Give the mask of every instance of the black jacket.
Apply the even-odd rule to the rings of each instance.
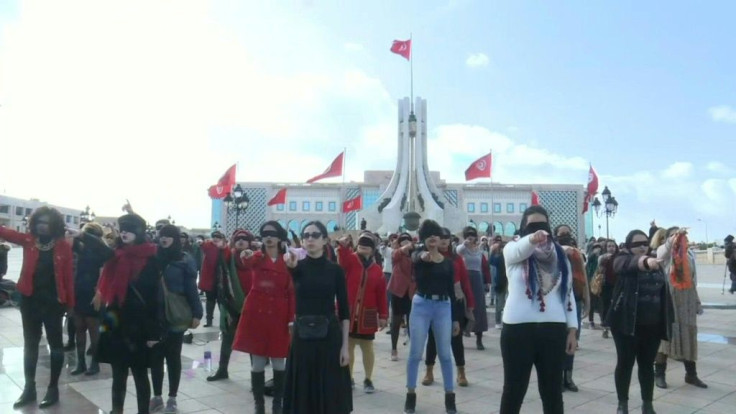
[[[606,319],[606,324],[612,329],[634,337],[636,329],[637,314],[640,274],[645,273],[637,267],[641,256],[631,254],[627,252],[621,252],[615,256],[613,263],[613,270],[617,277],[617,281],[613,291],[611,304]],[[666,282],[662,289],[662,306],[660,319],[661,323],[660,339],[668,341],[671,337],[671,325],[674,318],[674,309],[671,296]],[[655,272],[664,272],[659,269]]]

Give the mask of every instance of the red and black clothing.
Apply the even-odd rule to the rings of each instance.
[[[388,309],[386,291],[382,268],[371,259],[365,260],[355,253],[344,247],[338,247],[338,260],[346,275],[347,290],[350,307],[350,335],[355,338],[362,339],[372,339],[379,328],[378,321],[388,319]]]

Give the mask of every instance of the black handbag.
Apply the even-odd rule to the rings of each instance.
[[[324,315],[305,315],[297,317],[296,321],[297,333],[300,339],[307,340],[326,339],[329,329],[329,318]]]

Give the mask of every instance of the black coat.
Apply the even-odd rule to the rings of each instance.
[[[75,255],[75,273],[74,277],[75,295],[75,311],[85,316],[97,316],[99,312],[95,311],[91,303],[94,296],[100,275],[100,271],[105,262],[111,258],[114,254],[113,249],[109,247],[99,238],[87,232],[83,232],[80,238],[75,238],[73,244],[72,248]]]
[[[108,307],[103,318],[102,333],[99,344],[98,361],[108,363],[121,363],[130,366],[146,367],[150,366],[151,349],[146,346],[146,341],[159,341],[163,338],[165,330],[164,302],[158,263],[155,257],[151,257],[135,281],[130,283],[123,304],[119,305],[115,304]]]
[[[641,256],[631,254],[627,252],[623,252],[616,255],[613,262],[613,270],[617,277],[612,296],[612,301],[605,319],[606,324],[612,329],[627,335],[635,336],[637,315],[640,274],[645,273],[637,267]],[[660,339],[668,341],[671,337],[671,326],[674,319],[674,309],[671,296],[666,282],[661,289],[662,300],[659,302],[663,304],[660,317]],[[664,272],[659,269],[655,272]]]

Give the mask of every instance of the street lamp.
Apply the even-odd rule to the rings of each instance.
[[[22,224],[24,228],[24,232],[28,232],[29,217],[28,216],[24,216],[24,217],[22,220]]]
[[[212,230],[213,232],[222,230],[221,229],[221,224],[220,226],[219,222],[215,222],[212,226]]]
[[[597,216],[600,217],[603,213],[606,218],[606,239],[610,239],[609,232],[609,218],[614,217],[617,212],[618,207],[618,203],[611,193],[607,186],[606,186],[601,194],[603,200],[603,204],[596,196],[594,199],[592,205]],[[600,210],[603,205],[604,209]]]
[[[706,248],[707,248],[709,244],[708,235],[708,226],[706,221],[700,218],[696,219],[700,222],[703,222],[705,226],[705,238]]]
[[[82,226],[87,223],[95,221],[96,217],[95,213],[94,212],[90,212],[90,207],[86,206],[84,212],[83,210],[80,214],[80,225]]]
[[[235,229],[239,228],[239,216],[241,212],[245,212],[247,209],[250,201],[248,196],[238,183],[235,188],[229,193],[226,196],[223,200],[227,209],[228,217],[231,210],[234,210],[236,214]]]

